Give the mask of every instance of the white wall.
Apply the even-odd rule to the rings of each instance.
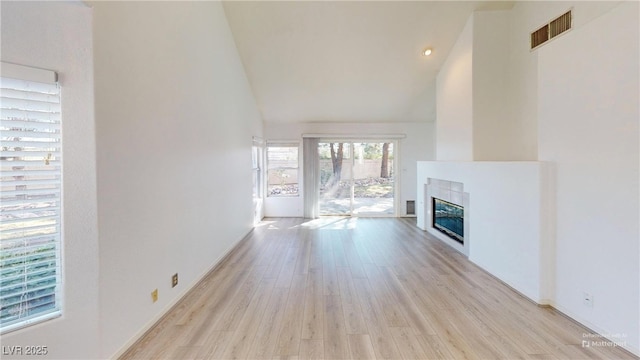
[[[253,218],[251,162],[252,136],[262,136],[261,120],[220,2],[94,2],[95,83],[97,136],[98,197],[100,236],[100,328],[102,339],[101,357],[110,357],[125,349],[170,307],[252,228]],[[181,284],[172,289],[170,285],[171,274],[178,272]],[[152,303],[150,294],[157,287],[160,301]]]
[[[509,157],[514,160],[537,159],[548,163],[552,179],[544,186],[542,204],[549,209],[547,222],[553,226],[544,230],[543,238],[555,239],[555,246],[548,251],[541,268],[552,270],[541,274],[542,281],[554,285],[547,290],[552,305],[602,334],[624,334],[627,338],[614,340],[627,342],[625,347],[639,354],[640,294],[639,214],[638,67],[638,2],[592,2],[572,1],[568,2],[516,2],[510,13],[508,57],[505,91],[510,134],[498,123],[490,124],[478,117],[479,106],[491,106],[498,98],[479,104],[477,94],[495,86],[478,84],[478,73],[497,71],[495,64],[479,60],[485,47],[479,45],[483,35],[505,27],[501,21],[494,29],[476,24],[472,35],[463,33],[458,42],[474,49],[472,56],[460,51],[451,53],[447,65],[473,57],[473,120],[469,126],[474,132],[474,160],[486,160],[481,151],[487,150],[476,141],[494,136],[499,146],[507,135],[513,137]],[[573,13],[573,29],[534,51],[529,50],[529,33],[570,9]],[[438,78],[438,104],[445,100],[459,101],[462,109],[469,108],[468,98],[447,90],[458,84],[446,67]],[[456,144],[456,140],[438,135],[438,159],[442,159],[440,150],[445,149],[447,154],[468,152],[468,144]],[[438,130],[451,124],[449,115],[438,110]],[[582,299],[584,291],[594,295],[594,307],[583,306]],[[477,12],[475,22],[481,21]]]
[[[512,147],[512,160],[534,160],[538,158],[538,51],[530,51],[530,33],[572,8],[573,18],[573,32],[617,5],[620,1],[578,1],[517,1],[509,14],[510,19],[509,26],[509,59],[506,70],[508,71],[508,85],[504,104],[509,114],[509,121],[514,130],[513,135],[517,140]],[[562,37],[552,41],[561,41]]]
[[[630,2],[617,7],[581,27],[542,47],[538,52],[538,71],[539,159],[554,162],[557,170],[557,279],[555,306],[561,310],[603,334],[626,334],[627,338],[614,340],[627,342],[629,347],[637,352],[640,347],[640,315],[639,178],[639,52],[639,7],[637,2]],[[594,307],[585,307],[582,302],[583,291],[594,296]]]
[[[2,1],[0,5],[1,13],[1,61],[58,71],[62,92],[64,177],[63,192],[63,275],[64,291],[63,316],[25,329],[2,335],[2,346],[47,346],[49,353],[47,357],[53,359],[89,359],[99,357],[98,300],[98,238],[96,192],[95,144],[92,48],[92,24],[91,9],[79,2],[22,2]],[[3,359],[12,357],[3,354]]]
[[[537,159],[538,130],[537,125],[537,53],[530,51],[530,32],[540,27],[549,20],[549,17],[536,17],[532,19],[530,14],[532,10],[540,8],[539,4],[528,2],[518,2],[509,13],[511,19],[509,25],[510,30],[508,63],[507,67],[509,83],[504,104],[519,143],[513,156],[513,160],[533,160]],[[549,2],[545,2],[545,9],[553,5]]]
[[[406,215],[406,200],[416,200],[416,160],[435,159],[434,132],[435,124],[428,122],[408,123],[371,123],[367,124],[353,123],[312,123],[290,124],[265,124],[265,140],[298,140],[302,144],[302,134],[352,134],[359,135],[392,134],[406,134],[405,138],[399,140],[397,169],[399,188],[399,216]],[[287,216],[298,217],[303,216],[303,198],[301,189],[301,197],[274,197],[265,199],[265,216]],[[302,145],[300,155],[302,160]],[[299,178],[302,184],[302,177]]]
[[[448,56],[438,76],[437,96],[439,104],[437,122],[438,135],[437,148],[439,152],[438,159],[445,160],[457,158],[449,155],[458,153],[457,157],[478,160],[536,160],[538,156],[538,107],[538,52],[529,50],[529,33],[569,9],[573,9],[573,26],[576,30],[621,3],[612,1],[556,1],[552,2],[516,2],[511,11],[478,11],[471,16],[459,37],[455,47]],[[473,135],[465,134],[464,130],[471,130]],[[468,157],[469,147],[473,148]]]
[[[479,11],[472,14],[437,77],[437,159],[442,160],[512,161],[517,160],[536,160],[538,156],[538,116],[537,112],[538,80],[538,53],[529,49],[530,32],[570,9],[574,11],[574,28],[578,28],[614,7],[616,2],[557,1],[553,2],[516,2],[512,10],[490,11]]]
[[[437,115],[436,128],[436,159],[443,161],[468,161],[473,160],[473,87],[472,79],[473,71],[473,16],[470,17],[439,72],[436,79],[436,111]]]
[[[509,56],[509,11],[480,11],[473,14],[473,42],[472,99],[473,135],[472,139],[473,153],[473,159],[477,161],[490,160],[519,160],[514,158],[519,139],[514,136],[514,123],[509,119],[505,100],[508,92],[508,75],[507,71]]]
[[[432,231],[427,210],[430,199],[426,198],[424,186],[429,178],[463,183],[463,192],[468,194],[468,208],[465,203],[465,220],[469,224],[465,228],[465,245],[468,249],[469,260],[475,263],[531,299],[539,303],[548,303],[548,277],[541,265],[550,248],[551,242],[541,235],[546,233],[544,215],[548,211],[543,200],[542,191],[547,180],[544,164],[535,162],[418,162],[417,180],[418,184],[418,226],[425,230]]]
[[[509,21],[510,11],[479,11],[472,14],[469,18],[453,49],[449,54],[437,77],[437,159],[444,161],[487,161],[532,160],[536,156],[528,157],[522,155],[523,134],[518,123],[512,120],[508,100],[510,87],[509,60],[510,56],[509,29],[510,25]]]

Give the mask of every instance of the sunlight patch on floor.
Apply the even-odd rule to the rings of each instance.
[[[357,219],[349,217],[330,216],[328,217],[322,217],[317,219],[309,220],[297,226],[310,229],[344,230],[347,229],[354,229],[357,223]]]

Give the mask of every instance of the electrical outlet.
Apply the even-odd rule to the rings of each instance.
[[[158,289],[156,289],[152,291],[151,296],[153,303],[155,303],[158,299]]]
[[[172,282],[172,288],[178,285],[178,273],[175,273],[172,277],[171,284]]]
[[[585,292],[583,294],[583,304],[588,307],[593,307],[593,295],[589,293]]]

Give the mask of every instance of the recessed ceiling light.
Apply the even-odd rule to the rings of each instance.
[[[432,49],[430,48],[428,48],[424,50],[423,53],[424,56],[428,56],[432,54]]]

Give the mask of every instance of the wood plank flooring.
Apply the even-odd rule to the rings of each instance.
[[[620,348],[582,347],[583,335],[592,332],[552,309],[538,307],[470,262],[460,254],[416,228],[414,219],[377,218],[323,218],[312,221],[288,218],[284,219],[266,219],[213,271],[192,290],[142,338],[123,355],[121,359],[463,359],[638,359]]]

